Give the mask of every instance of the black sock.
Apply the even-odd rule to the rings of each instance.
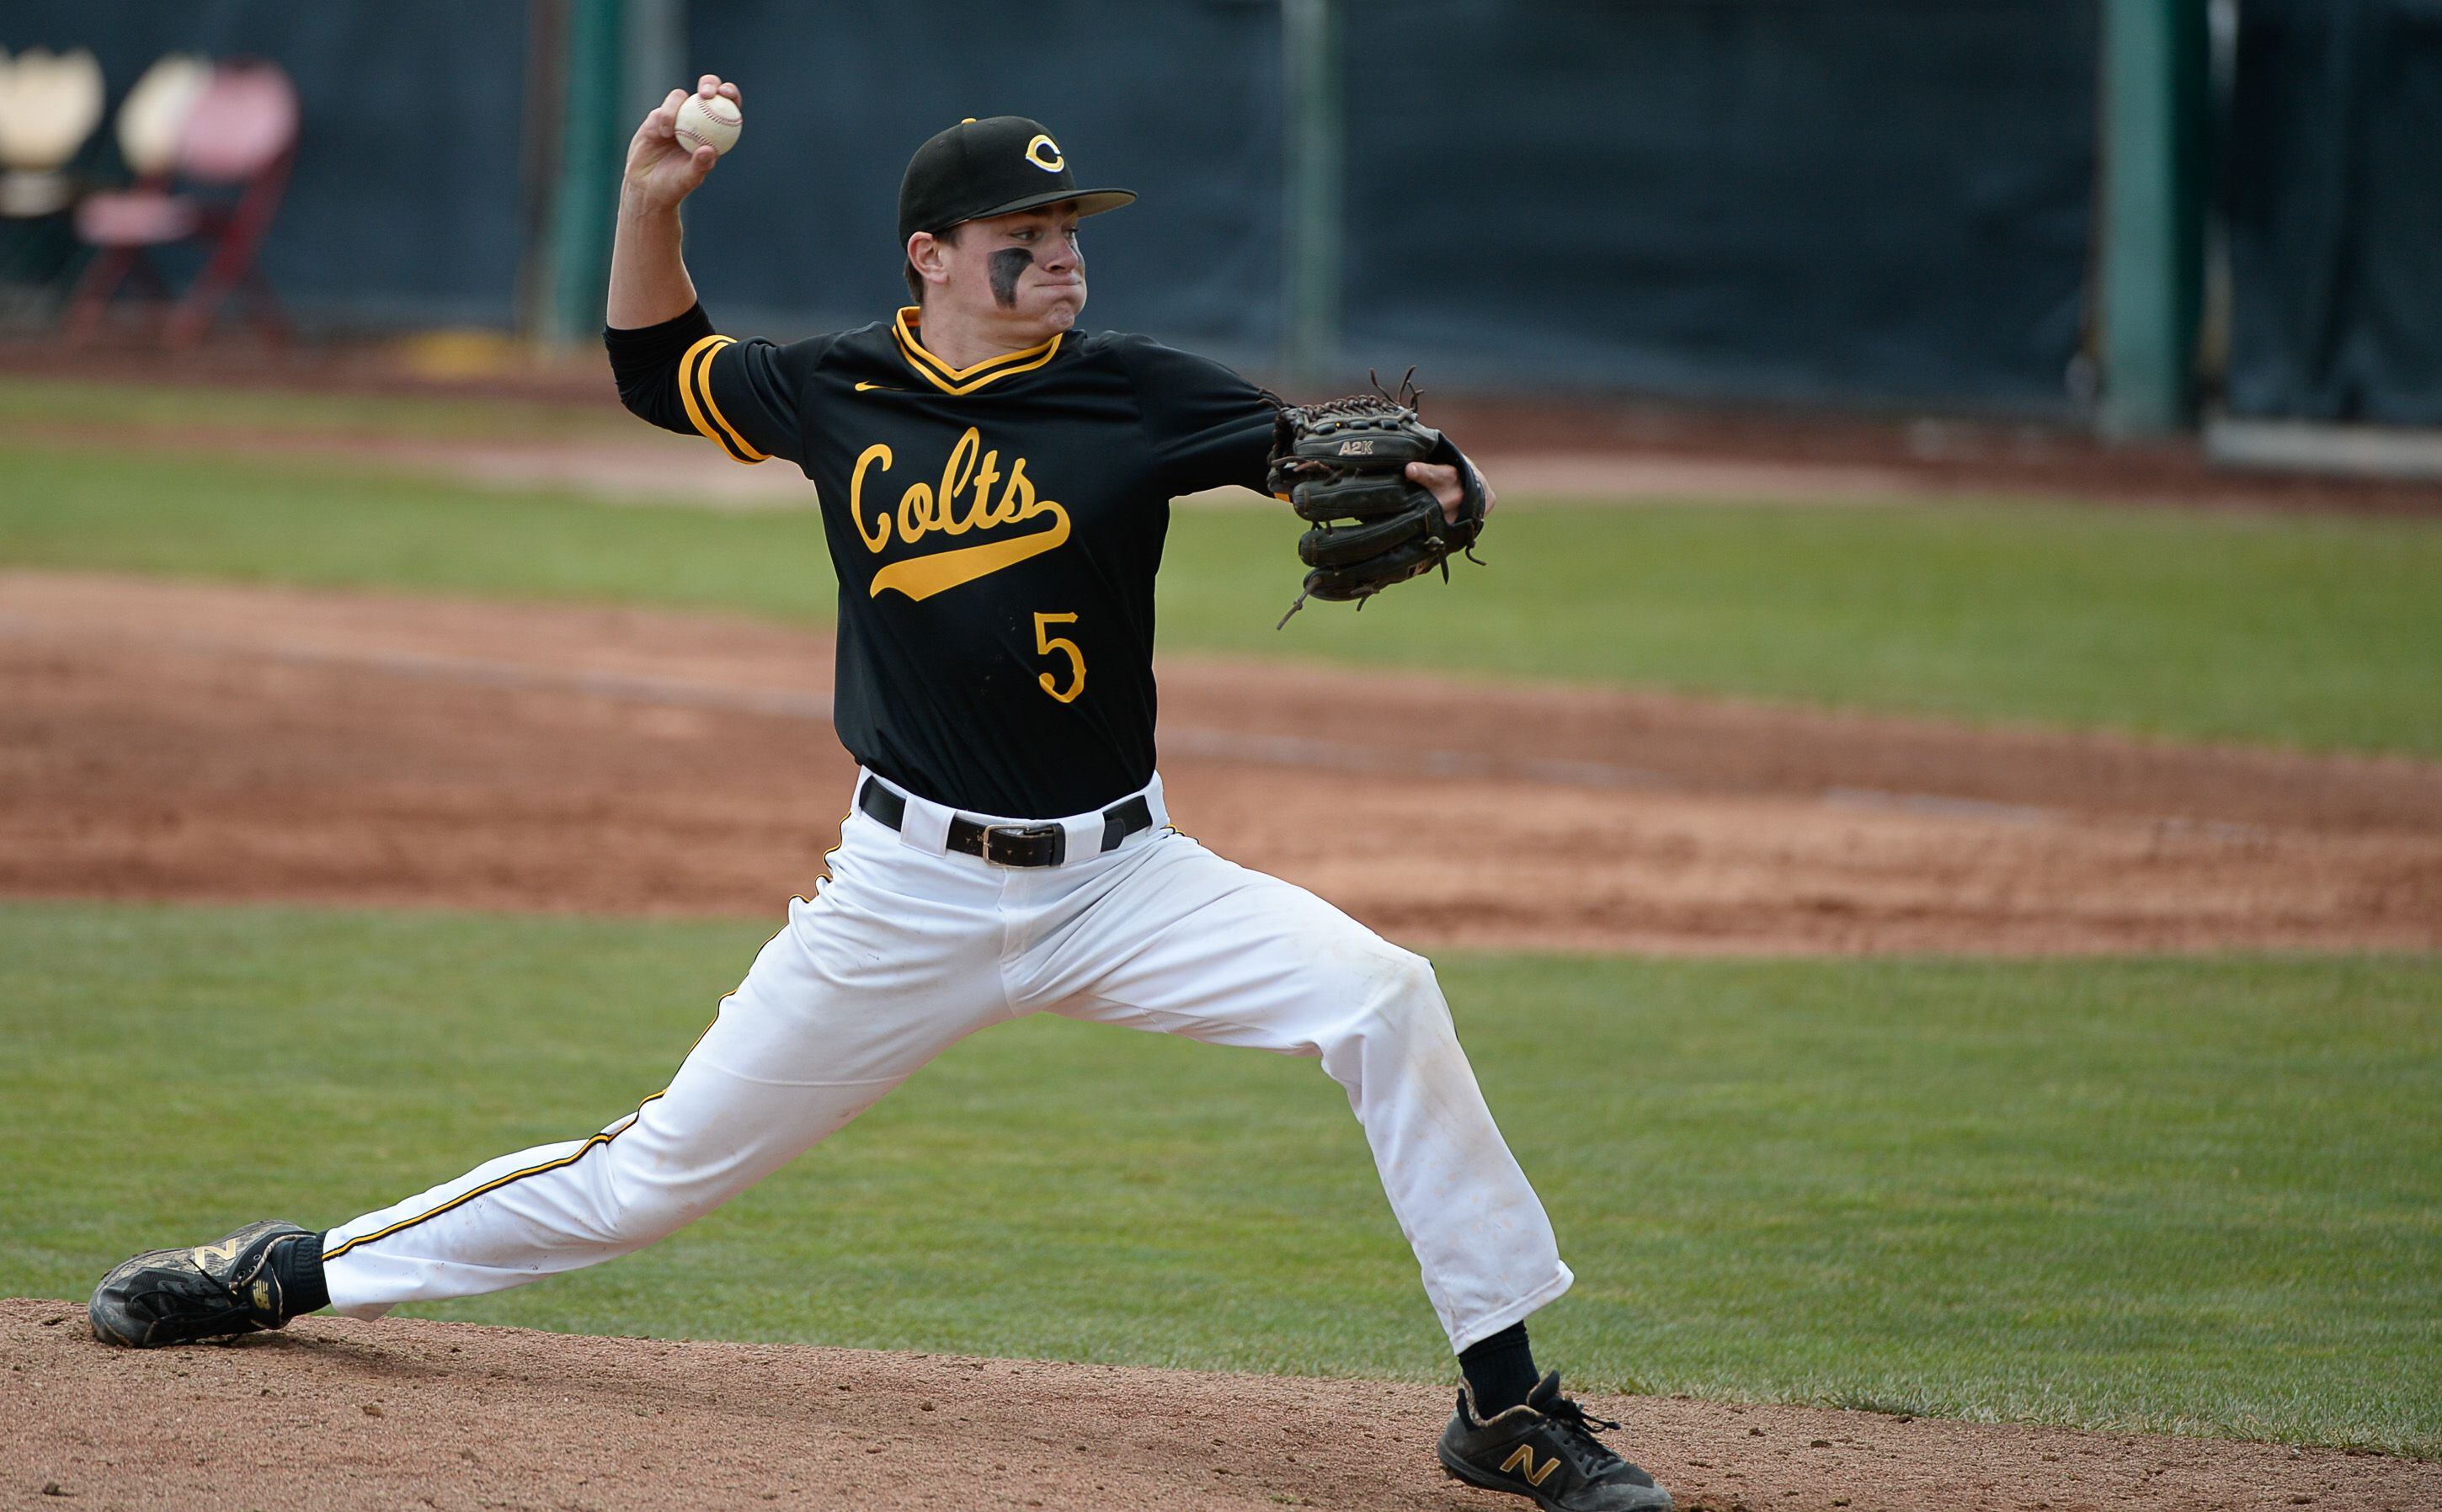
[[[321,1260],[324,1234],[316,1233],[278,1244],[273,1250],[272,1266],[281,1287],[282,1308],[285,1317],[296,1317],[319,1310],[330,1303]]]
[[[1477,1415],[1485,1418],[1523,1403],[1540,1378],[1533,1360],[1525,1325],[1521,1321],[1465,1348],[1457,1357],[1473,1397]]]

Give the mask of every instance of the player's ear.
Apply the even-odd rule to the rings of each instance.
[[[907,246],[908,262],[925,282],[938,286],[946,283],[948,277],[944,244],[933,232],[918,231],[910,235]]]

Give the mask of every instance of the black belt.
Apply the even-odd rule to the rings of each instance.
[[[1018,867],[1055,866],[1066,859],[1066,829],[1059,824],[983,824],[954,813],[949,823],[947,847],[1001,865]],[[1130,835],[1154,827],[1149,804],[1141,793],[1103,811],[1103,829],[1100,852],[1114,850]],[[857,792],[857,807],[870,817],[895,830],[902,828],[906,798],[868,776]]]

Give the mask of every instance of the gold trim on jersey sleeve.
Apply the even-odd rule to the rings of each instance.
[[[710,379],[712,363],[722,349],[735,345],[735,338],[718,334],[702,337],[690,347],[681,361],[679,378],[683,402],[690,421],[705,438],[713,441],[737,462],[749,465],[767,460],[767,454],[751,446],[720,410],[712,395]]]
[[[904,306],[898,312],[891,331],[906,364],[940,391],[956,396],[969,393],[997,379],[1042,367],[1056,355],[1065,334],[1057,334],[1036,346],[996,355],[964,368],[955,368],[923,347],[915,331],[920,323],[920,306]]]

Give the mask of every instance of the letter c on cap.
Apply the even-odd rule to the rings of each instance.
[[[1023,154],[1030,163],[1048,173],[1057,173],[1065,169],[1065,160],[1056,143],[1047,134],[1037,134],[1029,142]]]

